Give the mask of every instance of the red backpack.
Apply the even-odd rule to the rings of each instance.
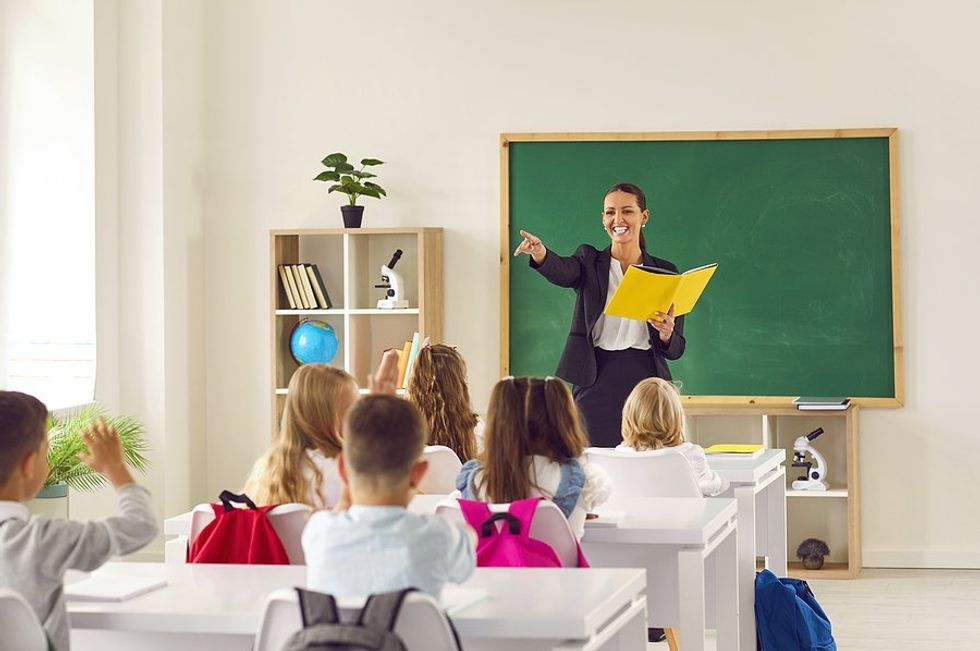
[[[530,537],[529,533],[540,497],[513,501],[506,512],[492,513],[486,503],[462,499],[458,500],[464,519],[480,535],[476,553],[478,567],[562,567],[562,563],[553,548],[543,541]],[[579,567],[588,567],[587,562],[579,549]],[[495,524],[503,520],[507,525],[500,528]]]
[[[274,506],[257,507],[246,495],[237,495],[225,490],[219,496],[220,504],[211,504],[216,517],[195,537],[188,554],[188,563],[249,564],[290,564],[287,553],[267,514]],[[235,508],[231,502],[246,504],[247,508]]]

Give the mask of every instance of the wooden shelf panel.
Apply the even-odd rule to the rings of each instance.
[[[798,490],[792,489],[787,489],[786,493],[787,497],[826,498],[848,498],[848,488],[838,488],[831,488],[825,491]]]
[[[389,316],[412,315],[419,315],[419,308],[388,309],[366,308],[349,309],[347,312],[352,315],[384,315]]]
[[[276,316],[293,316],[316,315],[341,315],[345,313],[345,309],[332,308],[334,309],[295,309],[279,309],[275,310]]]
[[[853,570],[845,563],[837,563],[827,562],[821,570],[808,570],[804,568],[800,562],[790,562],[788,565],[788,572],[791,577],[803,579],[808,581],[815,580],[835,580],[856,578],[860,571],[857,567]]]

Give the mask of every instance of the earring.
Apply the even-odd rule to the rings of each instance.
[[[644,223],[640,226],[643,228],[647,227],[646,226],[646,223]]]

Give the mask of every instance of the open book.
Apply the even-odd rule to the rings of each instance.
[[[633,265],[628,268],[621,283],[603,314],[644,321],[648,321],[658,311],[666,314],[673,303],[676,317],[691,312],[717,267],[717,262],[692,269],[681,274],[660,268],[640,265]]]

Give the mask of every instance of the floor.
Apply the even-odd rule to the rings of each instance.
[[[980,651],[980,570],[899,570],[865,569],[858,580],[809,581],[810,587],[830,618],[838,648],[842,651]],[[650,651],[663,651],[668,647],[665,643],[647,645]],[[714,639],[708,639],[708,651],[715,651]]]

